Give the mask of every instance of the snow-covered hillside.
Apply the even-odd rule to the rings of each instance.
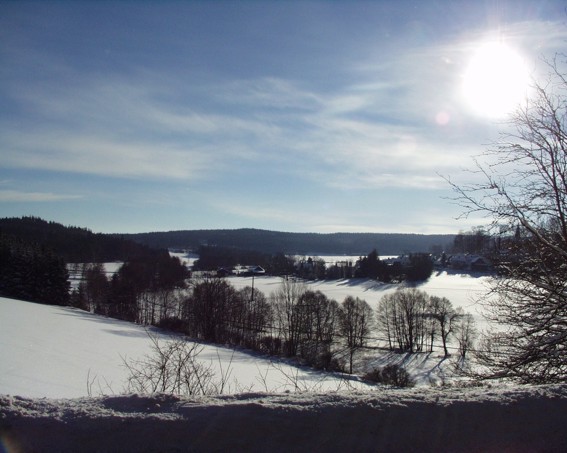
[[[0,393],[34,397],[75,397],[123,392],[128,374],[121,358],[136,359],[149,352],[149,341],[146,331],[140,326],[117,320],[102,317],[76,309],[42,305],[0,298]],[[294,367],[259,356],[220,347],[205,345],[198,358],[217,369],[217,374],[229,370],[230,374],[225,392],[234,393],[246,391],[327,390],[363,385],[358,382]],[[443,274],[436,275],[418,287],[434,295],[447,296],[455,305],[478,314],[480,308],[473,302],[485,289],[487,277],[475,277]],[[335,282],[308,282],[309,289],[318,290],[341,302],[348,294],[365,299],[375,308],[382,295],[395,291],[395,285],[383,285],[367,280],[347,280]],[[428,384],[432,379],[439,381],[429,370],[434,369],[437,374],[443,373],[442,367],[438,367],[439,359],[435,355],[424,361],[412,360],[418,383]],[[281,279],[273,276],[254,279],[254,286],[268,295],[281,284]],[[252,278],[232,277],[228,281],[237,288],[252,284]]]
[[[0,297],[0,393],[31,397],[73,398],[83,396],[120,393],[124,392],[128,374],[121,358],[136,359],[150,352],[150,340],[144,328],[134,324],[100,316],[72,308],[42,305]],[[204,345],[198,359],[213,367],[218,378],[223,374],[228,377],[224,392],[263,391],[277,392],[299,390],[333,390],[347,386],[358,388],[363,385],[359,381],[346,380],[340,376],[316,372],[308,368],[297,368],[282,362],[273,362],[268,358],[210,345]],[[165,340],[168,335],[160,334]]]

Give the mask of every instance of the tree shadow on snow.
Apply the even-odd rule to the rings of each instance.
[[[107,332],[117,335],[129,337],[148,337],[146,330],[156,333],[161,333],[158,328],[150,327],[143,328],[145,327],[130,322],[113,318],[103,316],[78,309],[70,308],[66,308],[66,310],[57,314],[60,316],[68,316],[102,325],[101,331]],[[112,327],[116,327],[118,329],[112,329]]]
[[[443,384],[452,373],[446,368],[451,368],[451,362],[450,358],[436,352],[431,353],[427,352],[401,353],[389,351],[368,363],[367,367],[369,370],[377,368],[381,369],[389,365],[397,365],[403,367],[415,379],[418,384],[430,384],[434,385]]]
[[[396,283],[386,283],[371,279],[363,278],[352,278],[354,279],[334,280],[336,281],[331,280],[329,281],[325,280],[324,282],[330,282],[342,287],[363,287],[365,291],[386,291],[400,287],[400,284]]]

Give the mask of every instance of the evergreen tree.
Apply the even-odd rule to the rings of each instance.
[[[8,297],[19,298],[34,302],[57,305],[69,305],[69,291],[68,274],[65,262],[50,250],[35,243],[25,241],[11,235],[0,233],[0,254],[1,258],[0,295]]]
[[[423,253],[418,253],[409,255],[410,264],[406,271],[406,279],[409,281],[423,281],[428,279],[431,275],[433,271],[433,262],[429,254]]]

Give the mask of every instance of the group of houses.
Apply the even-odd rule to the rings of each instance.
[[[224,277],[232,275],[241,276],[261,276],[266,274],[265,269],[258,265],[250,265],[246,266],[238,265],[231,268],[229,267],[222,267],[217,270],[217,276]]]
[[[464,253],[459,254],[447,255],[444,254],[434,262],[435,267],[474,272],[486,272],[492,270],[493,266],[492,262],[485,257],[480,255]]]
[[[474,272],[486,272],[493,269],[493,265],[490,260],[483,256],[475,254],[464,253],[448,255],[444,253],[442,255],[436,258],[432,256],[434,267],[441,269],[450,269]],[[384,259],[384,262],[389,265],[397,265],[402,267],[406,267],[410,265],[410,259],[409,255],[401,255],[396,257],[392,257]]]
[[[485,257],[480,255],[463,253],[463,254],[442,255],[438,257],[432,257],[434,266],[439,269],[450,269],[468,272],[487,272],[493,269],[492,263]],[[236,276],[261,276],[266,275],[266,270],[262,267],[258,265],[237,265],[233,267],[222,267],[216,270],[215,275],[219,277]],[[409,266],[410,262],[409,255],[401,255],[397,257],[390,257],[383,260],[389,266],[398,265],[402,267]],[[297,262],[297,268],[304,271],[308,268],[314,269],[315,265],[315,261],[311,259]],[[347,262],[352,268],[353,262]]]

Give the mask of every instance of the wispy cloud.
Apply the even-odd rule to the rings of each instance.
[[[79,195],[75,195],[59,194],[47,192],[26,192],[14,190],[0,190],[0,202],[26,203],[31,202],[53,202],[81,199],[83,197]]]
[[[39,131],[23,136],[19,133],[17,137],[12,134],[7,134],[5,149],[9,150],[2,164],[8,167],[91,174],[114,177],[162,179],[186,179],[199,178],[202,168],[209,168],[215,156],[207,150],[201,149],[183,148],[176,144],[158,144],[135,140],[113,139],[72,132],[61,133],[49,131]]]
[[[279,124],[239,112],[223,114],[218,110],[211,112],[201,106],[186,105],[182,102],[165,102],[158,97],[173,97],[174,87],[146,85],[147,80],[122,80],[113,78],[104,82],[87,78],[81,83],[76,83],[69,88],[61,88],[58,84],[54,89],[28,90],[16,90],[14,96],[19,103],[27,106],[35,126],[23,128],[18,121],[4,120],[0,125],[5,142],[3,163],[12,167],[95,174],[116,177],[136,178],[201,180],[230,168],[240,161],[253,161],[261,156],[265,159],[270,144],[276,143],[283,133]]]
[[[261,111],[265,108],[273,114],[279,114],[293,112],[317,111],[325,100],[320,95],[313,91],[303,87],[297,82],[275,77],[262,77],[257,79],[239,80],[233,81],[219,88],[215,95],[216,100],[234,105],[244,105],[257,111]]]
[[[395,62],[353,73],[353,80],[340,90],[326,91],[297,82],[273,77],[223,82],[218,81],[187,87],[182,80],[161,74],[141,72],[125,78],[114,75],[104,77],[83,75],[77,79],[75,72],[56,62],[51,71],[70,82],[47,87],[42,85],[34,90],[13,90],[12,97],[29,109],[30,120],[38,126],[22,128],[9,120],[0,125],[5,144],[4,164],[12,167],[93,174],[119,178],[197,180],[219,180],[227,173],[236,174],[241,164],[258,173],[277,171],[335,188],[401,187],[438,188],[441,181],[435,174],[454,168],[476,143],[477,138],[459,136],[460,144],[448,153],[447,130],[456,126],[456,121],[442,128],[435,123],[435,114],[449,103],[441,94],[449,89],[431,67],[443,61],[444,52],[428,49],[420,54],[401,55]],[[409,71],[410,63],[422,67],[419,76]],[[455,69],[448,64],[447,74]]]

